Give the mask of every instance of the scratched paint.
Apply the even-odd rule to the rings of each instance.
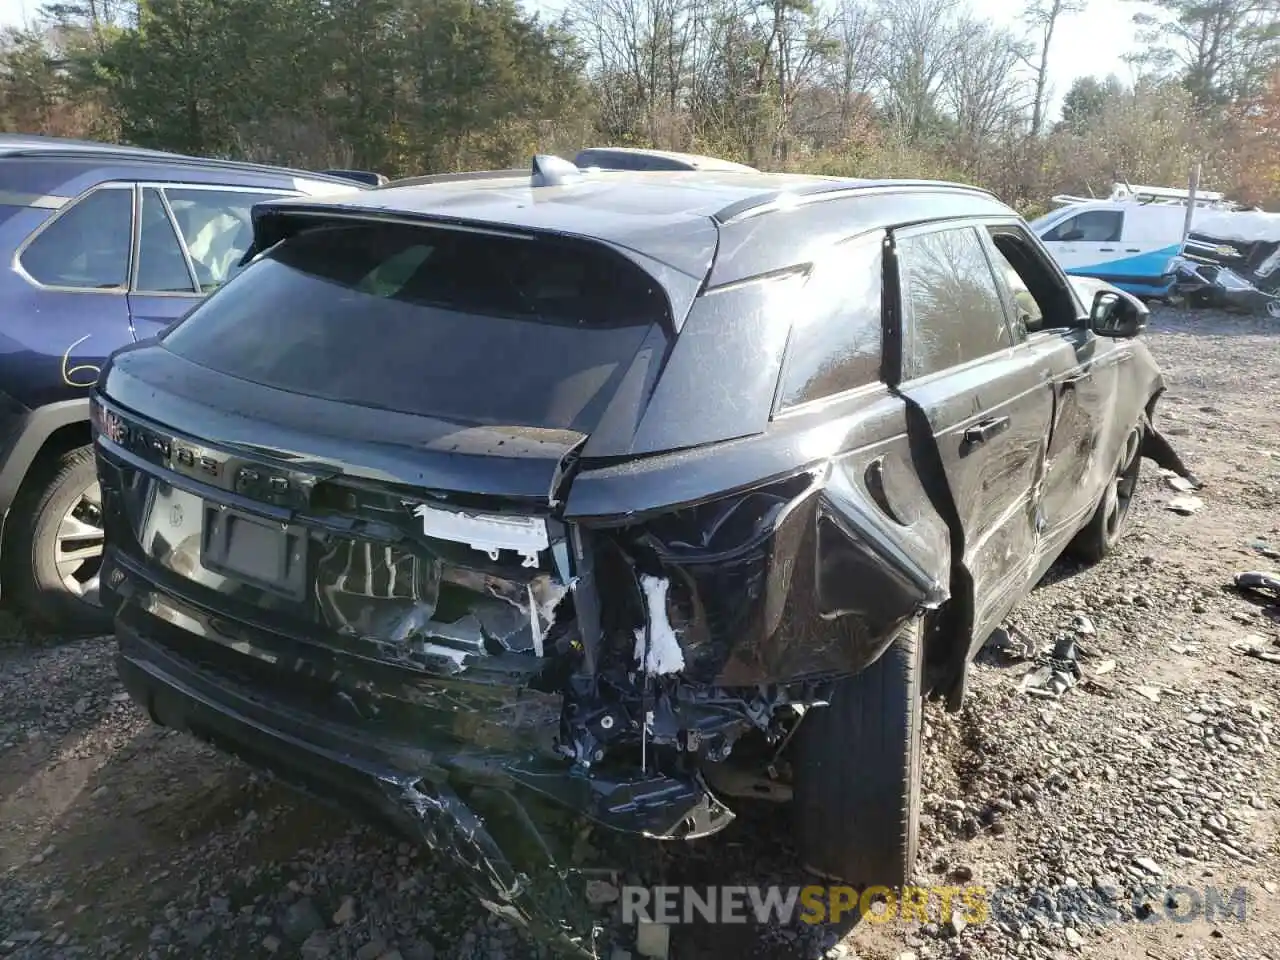
[[[64,383],[69,386],[83,388],[92,387],[97,381],[101,369],[99,365],[90,363],[74,363],[71,355],[75,348],[89,339],[91,335],[87,335],[75,341],[66,348],[61,358],[61,376]]]

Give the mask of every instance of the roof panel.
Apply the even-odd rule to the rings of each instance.
[[[800,175],[726,171],[594,171],[563,185],[533,187],[528,176],[503,175],[427,183],[393,184],[360,194],[306,201],[286,200],[269,204],[276,212],[346,213],[441,220],[595,238],[648,256],[701,279],[719,234],[716,221],[796,205],[795,201],[829,192],[855,197],[860,189],[938,191],[993,200],[987,194],[950,184],[860,180]]]

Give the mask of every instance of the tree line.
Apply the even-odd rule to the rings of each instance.
[[[718,155],[763,167],[846,175],[938,177],[979,183],[1033,213],[1055,192],[1105,193],[1117,177],[1134,183],[1181,184],[1196,161],[1204,165],[1203,183],[1257,203],[1280,203],[1280,0],[1159,0],[1134,6],[1141,53],[1132,59],[1134,81],[1084,76],[1051,111],[1056,32],[1089,0],[1029,0],[1017,28],[978,19],[961,0],[578,0],[556,18],[537,14],[511,0],[62,0],[44,5],[30,24],[0,34],[0,129],[120,141],[201,155],[235,157],[307,167],[354,167],[398,175],[523,165],[534,151],[568,153],[587,144],[650,146]]]

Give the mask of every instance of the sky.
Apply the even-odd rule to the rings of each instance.
[[[1063,18],[1058,25],[1051,54],[1050,81],[1053,88],[1051,116],[1055,114],[1063,96],[1077,77],[1088,75],[1104,76],[1114,72],[1123,80],[1132,80],[1131,70],[1121,59],[1136,47],[1132,15],[1141,6],[1133,0],[1091,0],[1085,13]],[[969,0],[974,12],[988,19],[1020,29],[1019,17],[1020,3],[1015,0]],[[0,25],[20,25],[26,15],[35,13],[42,0],[0,0]],[[531,5],[560,10],[570,0],[534,0]]]

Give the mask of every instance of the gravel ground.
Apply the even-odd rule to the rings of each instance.
[[[919,878],[922,884],[976,883],[1002,892],[990,922],[947,922],[933,903],[930,923],[864,923],[834,927],[688,927],[675,930],[673,957],[1062,958],[1280,958],[1277,730],[1279,664],[1247,652],[1280,652],[1280,615],[1230,588],[1237,571],[1280,567],[1259,548],[1280,548],[1280,329],[1273,321],[1160,308],[1149,339],[1170,384],[1160,421],[1190,466],[1206,483],[1202,508],[1187,517],[1167,509],[1174,492],[1148,463],[1128,534],[1118,553],[1092,570],[1060,564],[1009,619],[1007,650],[983,656],[962,714],[928,709]],[[154,728],[132,705],[115,679],[109,642],[24,641],[11,620],[0,644],[0,955],[19,957],[286,957],[409,960],[538,957],[547,953],[481,910],[438,859],[291,793],[186,737]],[[804,884],[794,868],[785,815],[776,808],[748,808],[724,835],[694,845],[631,847],[628,875],[647,882]],[[1057,700],[1023,690],[1023,676],[1073,639],[1081,680]],[[1246,919],[1205,915],[1187,889],[1170,901],[1173,887],[1248,891]],[[1187,922],[1169,922],[1170,902]]]

